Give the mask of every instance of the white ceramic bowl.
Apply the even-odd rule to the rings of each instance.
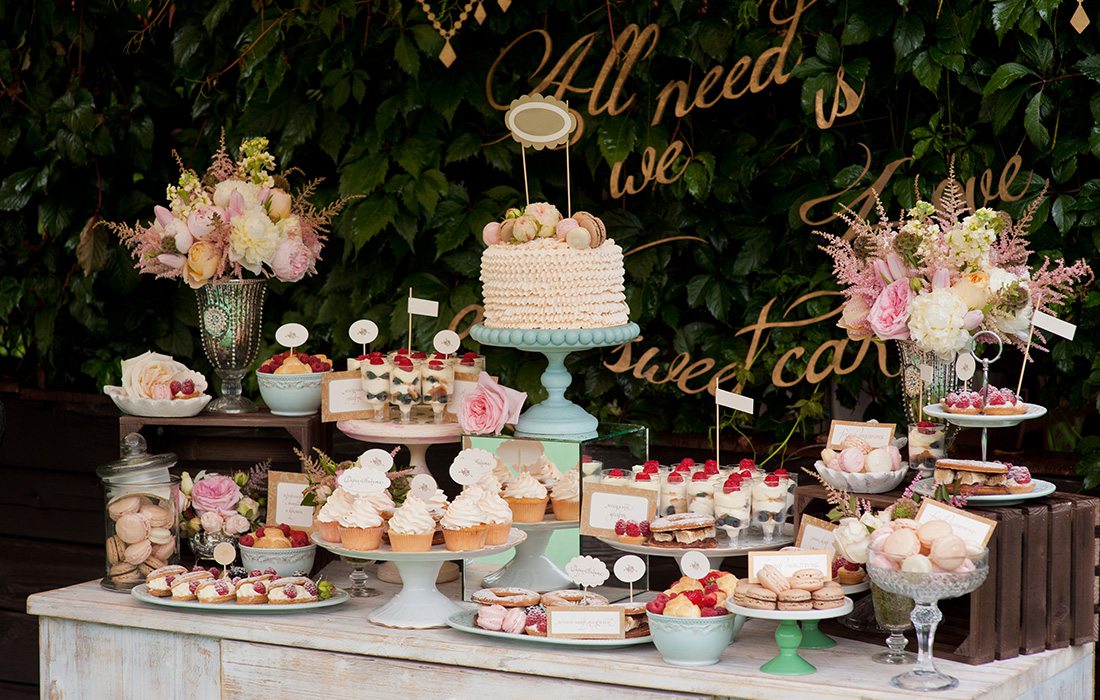
[[[272,414],[286,416],[305,416],[317,413],[320,408],[322,399],[322,379],[328,372],[301,374],[284,374],[262,373],[257,370],[256,375],[261,395]]]
[[[834,488],[848,491],[852,493],[861,493],[870,494],[887,492],[897,487],[905,478],[908,472],[904,461],[899,469],[889,472],[867,473],[852,473],[829,468],[819,459],[814,465],[818,473],[828,484]]]
[[[304,571],[308,574],[312,571],[316,552],[316,545],[311,543],[306,546],[280,549],[249,547],[238,543],[243,567],[248,571],[257,570],[263,570],[269,567],[274,568],[280,577],[290,576],[296,571]]]
[[[157,417],[170,418],[191,417],[201,413],[212,397],[206,394],[190,399],[160,400],[128,397],[122,387],[112,386],[105,386],[103,390],[120,410],[127,414],[144,417]]]

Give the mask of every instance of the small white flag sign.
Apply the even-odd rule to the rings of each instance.
[[[1038,311],[1034,313],[1032,321],[1035,327],[1055,334],[1072,341],[1074,338],[1076,330],[1076,326],[1069,322],[1064,321],[1044,312]]]
[[[408,302],[408,314],[434,317],[438,317],[439,309],[439,304],[437,301],[424,299],[413,297],[409,297]]]
[[[715,399],[716,404],[750,414],[754,413],[754,400],[736,393],[716,388]]]

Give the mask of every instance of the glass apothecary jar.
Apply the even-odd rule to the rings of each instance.
[[[146,440],[139,433],[129,433],[121,441],[121,459],[101,466],[96,470],[105,491],[105,575],[100,584],[106,589],[126,592],[145,581],[146,574],[160,567],[178,562],[179,554],[178,529],[179,477],[170,474],[169,469],[177,463],[176,455],[169,453],[154,455],[148,454]]]

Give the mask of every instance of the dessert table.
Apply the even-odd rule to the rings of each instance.
[[[314,697],[322,687],[325,698],[362,698],[367,687],[371,697],[509,697],[520,691],[574,699],[730,696],[763,700],[788,699],[917,698],[915,694],[891,688],[889,679],[899,668],[871,662],[870,655],[882,647],[842,638],[829,650],[799,650],[819,671],[803,677],[768,676],[757,669],[775,653],[774,622],[749,620],[717,665],[688,670],[664,664],[652,645],[600,650],[547,647],[522,642],[506,643],[449,629],[415,631],[385,628],[365,623],[368,616],[399,588],[373,579],[384,595],[309,612],[258,616],[167,610],[145,605],[130,596],[108,592],[94,581],[29,596],[28,611],[39,617],[42,697],[156,697],[162,700],[223,697],[272,699]],[[938,659],[939,668],[961,680],[959,688],[934,695],[944,699],[1074,698],[1093,697],[1095,645],[1091,643],[974,666]],[[345,586],[350,566],[336,561],[324,573],[339,586]],[[457,583],[440,587],[457,598]]]

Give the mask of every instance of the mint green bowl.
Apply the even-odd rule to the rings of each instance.
[[[326,373],[292,374],[280,375],[257,372],[256,376],[261,396],[273,415],[286,416],[307,416],[319,412],[322,400],[322,379]]]
[[[721,616],[701,618],[674,617],[647,612],[650,630],[654,644],[666,663],[681,666],[704,666],[716,664],[727,646],[731,643],[745,622],[744,616],[730,614]]]

